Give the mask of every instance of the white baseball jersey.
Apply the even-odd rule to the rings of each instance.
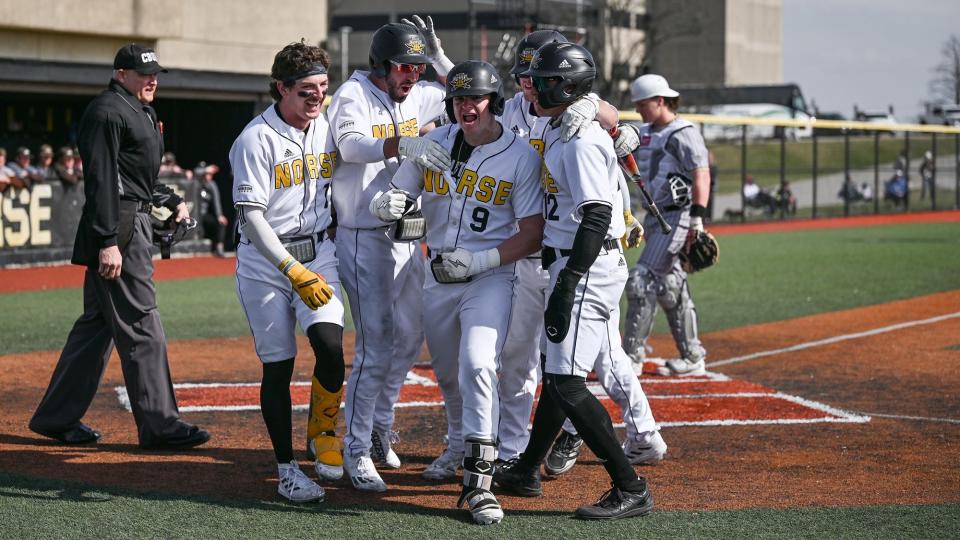
[[[518,231],[517,220],[539,213],[541,194],[538,183],[540,157],[524,140],[504,128],[501,135],[496,141],[474,148],[466,163],[453,163],[454,174],[437,172],[424,168],[412,161],[406,161],[400,167],[392,182],[395,187],[407,191],[414,197],[422,195],[422,208],[427,224],[426,241],[433,252],[448,252],[460,247],[473,251],[480,251],[496,247]],[[456,123],[432,130],[426,137],[436,141],[452,153],[460,128]]]
[[[236,205],[249,205],[261,207],[269,224],[279,237],[306,236],[324,231],[331,223],[329,192],[331,180],[336,165],[337,155],[326,121],[322,116],[312,121],[306,131],[301,131],[284,122],[278,115],[275,104],[253,119],[234,142],[229,155],[234,177],[233,198]]]
[[[525,99],[522,91],[516,93],[513,97],[505,101],[504,110],[500,118],[501,122],[503,126],[519,136],[525,139],[529,137],[530,131],[538,118],[532,109],[532,104]]]
[[[595,203],[607,205],[612,208],[612,219],[607,232],[607,238],[619,238],[626,232],[623,217],[623,202],[618,190],[618,176],[622,174],[618,167],[612,140],[596,121],[592,122],[586,133],[565,143],[560,140],[559,120],[553,121],[549,118],[539,118],[531,131],[530,144],[536,148],[542,143],[544,163],[541,176],[541,183],[543,190],[543,211],[545,219],[544,246],[565,249],[571,249],[581,219],[583,206]]]
[[[332,98],[327,114],[334,140],[340,150],[341,162],[334,175],[333,199],[340,225],[352,228],[380,228],[385,225],[368,211],[370,201],[377,192],[386,190],[401,161],[399,157],[384,159],[382,149],[383,140],[392,136],[417,137],[422,126],[438,117],[444,109],[444,88],[440,85],[423,81],[417,83],[402,103],[395,103],[387,93],[380,90],[368,78],[369,72],[358,70],[337,91]],[[364,137],[363,148],[349,148],[351,135]],[[371,149],[370,142],[378,139],[380,144]]]

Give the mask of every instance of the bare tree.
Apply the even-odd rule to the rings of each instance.
[[[949,37],[942,47],[941,52],[941,62],[934,69],[934,78],[930,83],[930,89],[936,99],[953,103],[960,103],[960,36],[954,34]]]

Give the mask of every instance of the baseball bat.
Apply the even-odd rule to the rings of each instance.
[[[619,163],[638,187],[650,212],[657,221],[663,234],[669,234],[672,230],[671,226],[667,223],[658,207],[649,192],[643,179],[641,178],[637,164],[632,154],[627,154],[626,156],[618,159]],[[619,126],[615,126],[609,130],[610,136],[615,139],[620,135]]]

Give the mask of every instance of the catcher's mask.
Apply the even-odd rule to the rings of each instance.
[[[190,233],[197,228],[198,222],[192,218],[188,218],[178,223],[174,219],[172,214],[168,219],[161,221],[154,219],[152,220],[153,230],[153,243],[159,247],[162,259],[169,259],[171,247],[181,241]]]

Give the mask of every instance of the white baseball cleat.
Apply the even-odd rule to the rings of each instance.
[[[643,434],[636,439],[629,439],[625,441],[622,446],[624,452],[630,463],[635,465],[642,464],[653,464],[662,460],[666,453],[667,449],[667,445],[658,431],[654,431]]]
[[[466,491],[462,494],[457,505],[459,507],[465,502],[468,504],[471,515],[475,523],[482,525],[487,525],[499,523],[503,519],[504,515],[502,508],[495,496],[491,491],[481,488],[477,488],[468,492]]]
[[[278,464],[279,483],[278,488],[278,493],[285,498],[292,502],[299,503],[322,502],[325,497],[325,493],[322,487],[312,480],[304,473],[300,469],[296,461]]]
[[[399,469],[402,465],[399,457],[391,447],[400,441],[398,432],[392,431],[380,431],[374,430],[371,435],[372,448],[371,449],[371,455],[376,465],[382,465],[391,469]]]
[[[344,453],[344,468],[352,483],[355,488],[364,491],[383,492],[387,490],[387,486],[378,473],[374,464],[368,453],[362,453],[356,456],[352,456],[348,453]]]
[[[343,461],[339,439],[334,436],[325,435],[321,435],[308,442],[308,454],[314,457],[314,465],[317,475],[321,480],[332,481],[339,480],[343,475]]]
[[[464,456],[463,452],[456,452],[452,451],[447,447],[441,455],[437,458],[423,471],[422,476],[427,479],[434,480],[446,480],[456,478],[458,469],[461,467]]]
[[[705,361],[702,359],[696,362],[681,358],[666,361],[666,365],[662,367],[657,368],[657,374],[663,376],[677,376],[681,377],[694,376],[702,376],[706,374]]]

